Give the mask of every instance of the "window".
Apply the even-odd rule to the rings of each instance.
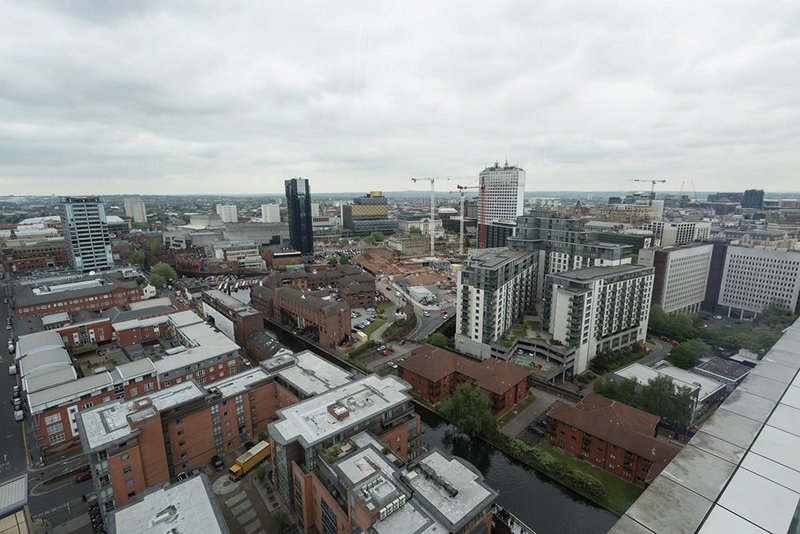
[[[129,453],[125,452],[126,453],[122,453],[120,456],[121,461],[128,461],[129,459]]]
[[[126,487],[132,487],[134,483],[134,480],[131,478],[127,478],[125,482]]]
[[[63,432],[63,423],[55,423],[57,424],[48,425],[47,428],[47,434],[57,434],[55,433]]]
[[[63,432],[55,434],[48,436],[48,440],[51,445],[59,443],[65,441],[65,435]]]
[[[47,425],[51,425],[57,422],[61,421],[61,413],[57,413],[52,415],[45,417],[45,424]]]
[[[84,404],[83,409],[88,409],[92,407],[93,407],[93,402],[89,402]]]
[[[123,467],[123,473],[126,474],[130,473],[132,469],[133,468],[129,465],[127,465]]]
[[[145,392],[149,392],[153,390],[153,384],[150,382],[144,384],[144,390]]]

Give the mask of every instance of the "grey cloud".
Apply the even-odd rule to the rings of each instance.
[[[772,190],[794,190],[799,156],[800,71],[792,67],[800,62],[800,7],[794,1],[655,5],[628,0],[599,4],[571,1],[536,2],[509,1],[467,6],[462,2],[359,3],[296,2],[246,3],[122,2],[5,3],[0,28],[0,178],[7,191],[64,193],[68,184],[88,192],[135,191],[269,192],[279,190],[282,177],[308,174],[314,191],[337,191],[344,182],[352,189],[409,189],[411,175],[475,175],[484,165],[506,157],[528,169],[528,190],[629,188],[629,179],[646,174],[667,177],[676,190],[687,176],[693,176],[701,189],[740,189],[756,184]]]

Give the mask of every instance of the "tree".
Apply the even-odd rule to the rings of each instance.
[[[435,332],[427,337],[427,342],[433,345],[444,348],[452,348],[451,341],[443,334],[439,332]]]
[[[464,239],[464,249],[469,249],[472,245],[470,240],[469,237],[465,236]]]
[[[142,267],[145,265],[146,257],[145,253],[140,250],[136,250],[131,256],[130,260],[132,264],[138,265]]]
[[[375,244],[375,240],[371,235],[366,237],[362,240],[368,245],[370,245],[370,246]]]
[[[409,229],[409,234],[422,234],[422,232],[421,228],[414,226]]]
[[[444,416],[449,419],[461,430],[471,437],[476,437],[494,430],[496,426],[496,420],[491,410],[491,402],[486,393],[482,390],[464,382],[448,397],[440,403],[439,409]]]
[[[148,240],[148,249],[151,254],[160,254],[163,250],[163,243],[161,239],[157,237],[155,237]]]
[[[694,367],[698,363],[701,358],[708,356],[711,348],[705,343],[698,339],[691,339],[680,344],[674,347],[671,352],[668,359],[674,365],[683,369],[688,369]]]
[[[164,262],[160,262],[151,269],[150,280],[151,284],[157,287],[163,287],[170,280],[177,278],[177,272],[170,266]]]
[[[377,232],[372,232],[368,237],[372,238],[375,242],[382,242],[386,239],[386,235],[379,231],[375,231]]]
[[[335,266],[339,264],[339,263],[336,257],[332,257],[327,261],[328,265]]]
[[[653,305],[650,310],[649,329],[653,333],[666,336],[681,341],[696,338],[699,334],[699,330],[693,318],[687,315],[679,314],[669,315],[665,313],[661,307],[657,305]]]
[[[351,261],[349,257],[347,256],[340,256],[338,261],[340,265],[346,265],[351,263]]]
[[[649,413],[659,415],[671,423],[685,427],[689,425],[691,421],[693,404],[690,389],[680,387],[676,388],[669,376],[659,376],[649,381],[641,390],[637,407]]]
[[[157,273],[151,273],[150,278],[150,284],[158,288],[164,287],[166,284],[166,279],[161,275]]]

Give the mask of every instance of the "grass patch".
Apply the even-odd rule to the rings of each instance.
[[[643,490],[635,485],[628,483],[612,474],[590,464],[549,445],[546,441],[542,439],[537,446],[550,454],[557,460],[563,462],[573,469],[584,473],[598,480],[605,489],[607,502],[603,504],[618,514],[623,514],[641,494]]]
[[[377,317],[368,327],[363,330],[363,333],[369,337],[374,333],[374,331],[381,327],[387,321],[383,318]]]
[[[516,406],[509,412],[502,417],[497,421],[497,425],[498,429],[501,429],[535,401],[535,396],[531,394],[528,397]]]
[[[377,308],[377,313],[381,314],[381,313],[385,312],[388,308],[392,306],[394,304],[390,301],[386,301],[378,304],[376,310]]]

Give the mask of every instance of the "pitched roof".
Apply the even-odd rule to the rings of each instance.
[[[678,453],[680,449],[668,443],[654,438],[660,417],[590,392],[574,407],[559,401],[547,412],[547,416],[585,432],[652,461],[654,465],[648,475],[648,480],[654,478],[673,457]]]
[[[423,377],[431,381],[436,382],[453,373],[457,372],[473,380],[475,385],[496,394],[503,394],[522,380],[526,380],[531,372],[523,367],[494,358],[479,362],[470,359],[448,350],[430,345],[425,345],[413,350],[407,360],[400,363],[400,367]]]

